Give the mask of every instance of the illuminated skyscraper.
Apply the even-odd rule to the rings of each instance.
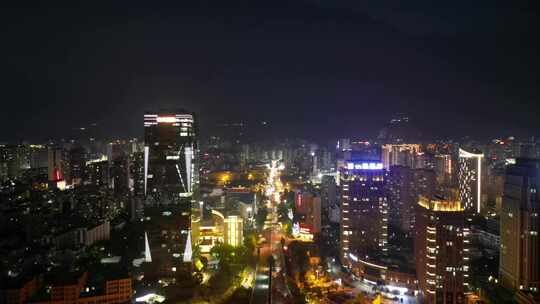
[[[145,169],[145,196],[151,196],[159,204],[177,203],[182,198],[191,196],[195,179],[195,152],[197,148],[195,119],[193,114],[181,110],[179,111],[170,111],[153,114],[148,113],[144,115],[145,137],[144,157]]]
[[[465,226],[465,214],[458,199],[448,199],[436,196],[430,199],[421,195],[416,207],[415,238],[415,247],[416,269],[420,294],[425,303],[467,303],[464,294],[468,287],[469,268],[468,263],[470,229]]]
[[[459,181],[459,190],[461,203],[465,210],[475,213],[480,213],[482,204],[483,186],[482,175],[483,153],[477,153],[469,152],[460,148],[459,151],[459,173],[458,177]]]
[[[65,187],[64,172],[65,167],[64,160],[64,155],[63,150],[59,148],[51,147],[48,151],[48,178],[50,186],[60,188]]]
[[[99,187],[108,185],[109,181],[109,168],[107,160],[92,160],[86,162],[85,171],[85,183]]]
[[[403,166],[391,166],[389,173],[388,183],[389,205],[389,219],[391,223],[405,232],[410,232],[414,223],[414,215],[415,205],[417,204],[419,195],[423,195],[429,197],[433,196],[435,192],[436,186],[435,171],[427,169],[413,169]]]
[[[69,185],[77,185],[82,184],[84,178],[86,157],[86,153],[85,149],[81,146],[75,146],[70,149],[66,154],[66,168],[66,180]]]
[[[196,134],[197,130],[194,114],[181,110],[176,111],[161,111],[157,113],[145,113],[144,118],[145,135],[144,156],[144,184],[143,188],[147,207],[144,212],[147,220],[145,224],[154,267],[150,267],[160,277],[170,276],[174,272],[189,265],[191,261],[191,240],[190,236],[191,218],[191,199],[196,179],[196,163],[195,158],[197,147]]]
[[[118,157],[111,161],[109,159],[109,176],[110,180],[109,183],[111,188],[113,188],[115,193],[120,194],[125,194],[129,192],[129,162],[128,156],[122,155]]]
[[[415,168],[415,158],[417,154],[421,152],[420,145],[418,144],[386,144],[382,146],[382,160],[384,168],[388,170],[392,166],[400,165],[401,166],[406,166],[411,168]]]
[[[417,195],[414,190],[414,185],[415,187],[413,172],[414,170],[409,167],[403,166],[391,166],[389,172],[388,183],[389,205],[389,221],[395,226],[406,232],[410,231],[414,216],[414,207],[417,201]]]
[[[129,172],[130,174],[130,184],[131,190],[136,197],[144,197],[144,187],[145,183],[144,172],[144,152],[135,152],[130,155],[129,165],[130,164]]]
[[[19,178],[24,170],[30,168],[30,160],[31,150],[25,145],[0,145],[0,181],[3,175],[4,178]],[[61,153],[60,158],[61,160]]]
[[[435,170],[437,177],[438,184],[442,184],[446,185],[451,183],[453,172],[452,156],[448,154],[435,154]]]
[[[341,258],[344,264],[353,266],[358,260],[369,261],[378,260],[387,253],[388,209],[387,194],[385,189],[387,172],[383,168],[383,163],[376,161],[348,161],[340,172],[341,198]]]
[[[506,171],[501,213],[500,218],[501,244],[499,269],[501,282],[508,288],[525,292],[531,292],[539,298],[540,282],[540,241],[538,235],[540,228],[540,192],[540,161],[527,159],[517,159],[516,164],[508,167]]]

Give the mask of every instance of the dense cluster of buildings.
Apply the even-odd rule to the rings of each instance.
[[[501,286],[514,295],[514,300],[523,303],[535,303],[538,299],[539,259],[537,254],[540,244],[537,237],[539,204],[536,192],[539,163],[537,145],[513,144],[514,149],[509,149],[503,140],[495,140],[487,145],[444,142],[429,144],[408,144],[402,141],[382,143],[344,139],[339,142],[337,156],[340,215],[340,260],[364,281],[417,293],[418,297],[427,303],[467,303],[467,296],[476,292],[492,289],[485,281]],[[497,261],[501,261],[488,269],[479,269],[486,259]]]
[[[317,244],[326,255],[334,255],[342,265],[363,281],[416,296],[426,303],[466,303],[470,294],[503,287],[519,303],[533,303],[538,299],[540,284],[540,243],[538,239],[540,199],[540,146],[536,141],[518,142],[513,138],[497,139],[487,143],[442,141],[427,143],[400,131],[410,122],[405,118],[394,119],[374,140],[339,139],[336,146],[315,144],[304,140],[255,142],[245,137],[245,123],[224,124],[220,134],[213,135],[200,142],[197,117],[184,109],[147,112],[144,116],[144,139],[100,141],[92,137],[37,145],[0,145],[0,252],[3,258],[0,291],[1,303],[128,303],[138,290],[132,285],[174,284],[182,273],[190,273],[200,265],[201,257],[213,264],[212,248],[220,244],[236,247],[244,246],[244,236],[256,228],[257,213],[263,203],[263,187],[270,161],[279,161],[285,168],[282,179],[285,190],[283,222],[289,222],[291,237]],[[123,252],[115,251],[111,240],[125,232],[126,225],[136,232],[136,241]],[[83,263],[97,247],[103,255],[97,261],[108,275],[107,267],[122,268],[113,275],[103,276]],[[65,280],[58,280],[58,266],[71,275]]]

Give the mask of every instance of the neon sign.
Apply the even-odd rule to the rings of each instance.
[[[166,116],[158,116],[157,118],[157,122],[160,123],[172,123],[177,122],[177,121],[176,117]]]
[[[380,162],[348,162],[347,165],[347,169],[352,170],[379,170],[383,169],[383,164]]]

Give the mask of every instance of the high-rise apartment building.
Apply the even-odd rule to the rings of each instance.
[[[470,152],[460,148],[459,151],[459,170],[458,174],[459,192],[461,203],[465,210],[472,213],[480,213],[483,200],[483,162],[484,154],[479,152]]]
[[[11,178],[15,179],[20,178],[24,170],[30,168],[30,161],[31,151],[28,146],[22,145],[0,145],[0,180],[4,178]]]
[[[48,166],[48,150],[46,146],[42,145],[29,145],[29,162],[30,168],[44,168]]]
[[[92,185],[98,187],[103,187],[108,185],[110,180],[109,179],[109,166],[108,161],[104,159],[99,159],[87,161],[85,167],[85,174],[84,172],[85,179],[84,184]]]
[[[469,267],[469,245],[470,231],[465,224],[465,214],[456,193],[454,198],[445,198],[438,196],[430,198],[421,195],[416,206],[415,239],[415,258],[419,292],[424,303],[467,303],[464,294],[468,289]]]
[[[410,232],[414,223],[414,211],[420,195],[430,197],[435,194],[436,184],[435,171],[428,169],[414,169],[404,166],[391,166],[389,173],[387,186],[389,197],[389,220],[395,227],[399,227],[403,232]]]
[[[52,147],[48,151],[48,178],[49,184],[53,187],[58,187],[60,188],[65,187],[64,174],[65,170],[64,157],[63,149]]]
[[[86,153],[85,149],[81,146],[76,146],[68,150],[66,154],[66,180],[67,184],[72,185],[79,185],[83,183],[84,178],[86,162]]]
[[[144,152],[135,152],[130,155],[128,164],[130,165],[129,170],[129,179],[130,189],[135,197],[143,197],[145,188],[144,167]]]
[[[321,222],[323,226],[328,225],[332,222],[333,223],[339,223],[339,209],[337,189],[335,177],[330,175],[324,175],[321,179],[320,192],[321,190]]]
[[[124,194],[128,193],[130,188],[129,181],[129,158],[125,155],[117,156],[113,161],[109,161],[110,188],[112,188],[116,194]]]
[[[452,180],[453,172],[453,166],[452,155],[448,154],[435,154],[435,170],[437,177],[437,182],[442,185],[450,185]]]
[[[508,166],[506,170],[500,222],[501,243],[499,271],[502,284],[513,290],[520,290],[538,295],[540,287],[540,241],[538,235],[540,228],[540,160],[517,159],[515,165]]]
[[[403,231],[407,232],[411,230],[411,226],[413,221],[414,211],[414,207],[417,201],[417,196],[414,190],[414,182],[413,169],[405,166],[391,166],[389,172],[388,181],[387,185],[389,197],[389,221],[393,226],[398,227]]]
[[[344,265],[354,266],[355,262],[378,260],[387,253],[388,227],[388,209],[387,194],[385,189],[387,173],[383,168],[383,164],[378,161],[348,161],[340,172],[340,179],[341,191],[340,195],[341,207],[341,225],[340,229],[341,243],[341,258]]]
[[[309,192],[302,193],[297,193],[295,200],[295,220],[297,220],[301,226],[305,227],[309,230],[311,234],[319,234],[321,231],[321,197],[316,196]]]
[[[383,167],[388,170],[392,166],[397,166],[397,165],[410,167],[411,168],[415,168],[415,161],[417,154],[421,152],[420,144],[386,144],[382,146],[382,155]]]
[[[415,203],[419,197],[417,196],[423,195],[428,197],[432,197],[436,193],[437,187],[436,178],[436,174],[434,170],[430,169],[414,169],[413,172],[413,177],[414,181],[413,185],[416,198]]]

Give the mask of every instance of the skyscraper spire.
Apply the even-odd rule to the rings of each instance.
[[[145,262],[152,262],[151,254],[150,249],[148,238],[147,232],[145,232]]]
[[[192,258],[192,254],[191,235],[191,230],[189,230],[184,253],[183,257],[183,261],[187,263],[187,262],[191,262]]]
[[[188,146],[190,147],[185,147],[185,164],[186,176],[187,182],[186,180],[187,186],[187,192],[192,192],[192,170],[193,146]]]

